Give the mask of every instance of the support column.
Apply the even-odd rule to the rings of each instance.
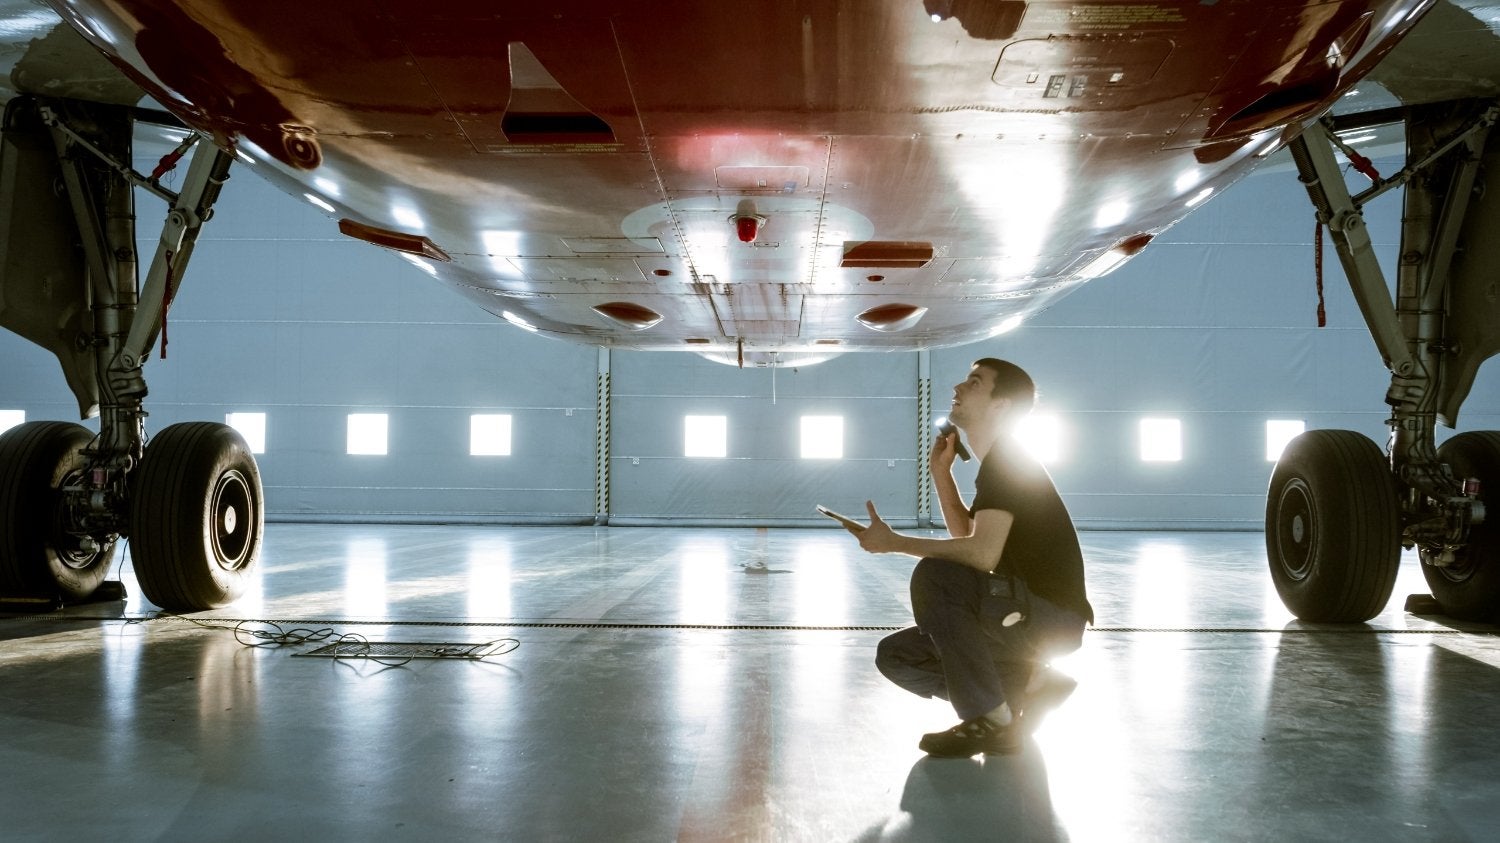
[[[611,362],[610,349],[600,346],[598,353],[596,392],[595,488],[594,509],[594,525],[607,526],[609,521],[610,499],[609,489],[610,479],[610,419],[611,401],[610,366]]]
[[[930,351],[918,350],[917,411],[917,503],[917,525],[922,528],[933,528],[931,504],[930,459],[933,426],[932,421],[930,359]]]

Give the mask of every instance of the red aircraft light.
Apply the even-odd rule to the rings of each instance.
[[[752,243],[757,239],[760,226],[765,220],[764,216],[741,214],[732,218],[735,224],[737,237],[742,243]]]

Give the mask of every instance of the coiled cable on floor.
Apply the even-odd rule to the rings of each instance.
[[[375,644],[359,633],[339,633],[331,627],[314,628],[304,627],[287,628],[272,620],[242,619],[230,624],[207,621],[163,611],[151,619],[181,620],[204,629],[229,631],[242,646],[277,649],[284,647],[327,642],[333,646],[329,655],[335,661],[353,659],[369,661],[388,667],[401,667],[419,656],[388,656],[374,652]],[[520,640],[513,638],[501,638],[482,643],[433,646],[422,654],[421,658],[479,660],[512,652],[520,646]]]

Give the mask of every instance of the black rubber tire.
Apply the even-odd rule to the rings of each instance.
[[[1392,594],[1400,557],[1401,521],[1397,485],[1384,455],[1370,439],[1353,431],[1311,430],[1289,442],[1273,473],[1268,492],[1265,530],[1268,558],[1273,582],[1284,604],[1302,621],[1355,623],[1367,621],[1382,611]]]
[[[1480,501],[1484,504],[1487,518],[1484,522],[1471,528],[1468,543],[1451,566],[1438,567],[1422,564],[1422,571],[1432,593],[1446,615],[1463,620],[1490,622],[1500,620],[1500,431],[1477,431],[1459,434],[1444,442],[1437,452],[1438,458],[1452,467],[1455,478],[1478,478],[1481,482]]]
[[[96,550],[86,552],[63,529],[62,499],[58,491],[70,474],[82,471],[86,465],[79,451],[90,443],[95,435],[77,423],[52,421],[25,422],[0,434],[0,595],[55,595],[67,603],[88,598],[105,579],[113,559],[116,545],[115,536],[99,537]]]
[[[264,520],[262,489],[258,468],[247,444],[233,428],[217,423],[193,422],[168,426],[151,439],[134,480],[130,519],[132,559],[143,594],[153,603],[172,612],[200,611],[226,605],[242,594],[258,563]]]

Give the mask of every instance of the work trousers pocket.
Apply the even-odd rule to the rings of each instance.
[[[980,599],[980,610],[981,624],[987,634],[994,638],[1026,622],[1030,613],[1030,595],[1023,581],[1009,575],[991,574],[986,578],[985,590]]]

